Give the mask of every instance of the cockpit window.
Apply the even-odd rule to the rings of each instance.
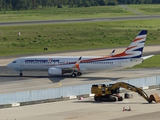
[[[11,62],[14,63],[16,63],[16,61]]]

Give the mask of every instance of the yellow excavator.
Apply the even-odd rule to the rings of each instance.
[[[91,92],[93,94],[95,94],[94,99],[96,101],[101,101],[116,102],[118,99],[118,101],[122,101],[123,99],[123,97],[119,95],[120,90],[118,89],[122,88],[126,88],[124,89],[130,90],[136,92],[146,100],[150,103],[152,103],[152,101],[155,101],[156,103],[160,103],[160,96],[159,98],[158,94],[154,94],[150,95],[150,97],[148,97],[148,95],[140,88],[134,86],[130,84],[123,82],[118,82],[114,84],[105,85],[105,84],[92,85]]]

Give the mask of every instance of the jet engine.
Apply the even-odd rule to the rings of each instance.
[[[49,68],[48,73],[50,75],[62,75],[62,69],[56,68]]]

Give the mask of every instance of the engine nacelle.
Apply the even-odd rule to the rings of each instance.
[[[62,75],[62,69],[56,68],[49,68],[48,73],[50,75]]]

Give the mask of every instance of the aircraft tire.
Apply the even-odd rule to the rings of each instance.
[[[23,73],[20,73],[19,76],[23,76]]]
[[[81,76],[82,74],[83,73],[79,72],[78,71],[77,76]]]
[[[73,73],[72,72],[71,77],[76,77],[76,75],[77,74]]]

